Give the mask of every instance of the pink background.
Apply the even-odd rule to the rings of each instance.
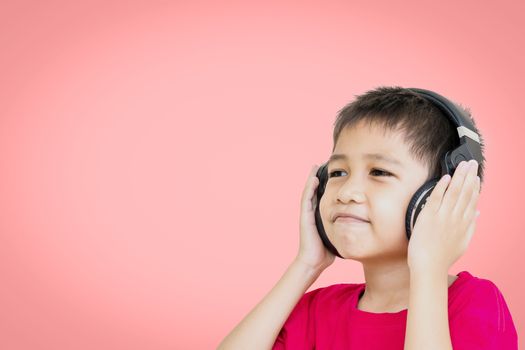
[[[525,50],[524,1],[472,1],[292,2],[282,3],[131,1],[63,1],[5,1],[0,4],[0,348],[14,349],[211,349],[221,341],[279,280],[298,250],[300,197],[312,164],[322,164],[330,154],[332,128],[336,112],[356,95],[381,85],[430,88],[469,107],[486,141],[486,175],[479,206],[481,217],[467,253],[448,271],[453,275],[463,270],[492,281],[502,290],[520,335],[525,314],[522,249],[525,243],[523,167],[525,99],[523,93]],[[338,259],[308,290],[336,283],[359,283],[364,281],[360,263]]]

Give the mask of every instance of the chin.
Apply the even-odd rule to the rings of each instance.
[[[359,260],[366,258],[367,253],[360,251],[361,245],[354,240],[349,240],[342,238],[344,239],[335,240],[329,239],[340,254],[344,259]]]
[[[351,260],[359,262],[363,262],[366,258],[366,256],[356,254],[350,251],[340,250],[338,249],[339,252],[344,259],[345,260]]]

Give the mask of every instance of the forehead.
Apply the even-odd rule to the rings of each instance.
[[[343,129],[340,134],[329,162],[334,162],[338,160],[342,160],[359,159],[384,162],[399,167],[409,167],[414,163],[408,146],[405,142],[404,136],[402,132],[397,130],[393,131],[387,130],[381,126],[371,125],[360,122],[360,123]]]
[[[375,124],[370,125],[361,120],[359,123],[351,126],[347,126],[341,130],[334,149],[336,149],[350,146],[355,147],[380,150],[383,149],[387,150],[391,149],[408,152],[408,146],[405,142],[404,133],[400,130],[389,130],[382,126]]]

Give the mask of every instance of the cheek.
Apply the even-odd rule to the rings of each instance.
[[[393,218],[394,219],[400,216],[400,215],[404,209],[404,204],[400,202],[399,198],[393,197],[379,197],[375,199],[373,208],[374,214],[384,218],[391,222]]]
[[[374,204],[372,210],[373,220],[376,219],[374,223],[379,231],[396,231],[404,232],[405,228],[405,222],[407,209],[410,198],[400,195],[394,196],[386,198],[375,198]]]
[[[397,225],[404,222],[406,209],[406,204],[404,198],[401,194],[394,191],[382,191],[384,192],[371,194],[367,199],[368,201],[365,205],[367,208],[370,219],[376,227],[380,227],[387,228],[392,225]]]
[[[328,203],[329,201],[327,197],[327,193],[325,191],[325,193],[321,199],[319,205],[320,214],[323,222],[325,224],[329,223],[330,215],[330,208],[329,210]]]

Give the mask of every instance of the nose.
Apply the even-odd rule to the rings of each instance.
[[[353,200],[354,201],[359,203],[364,201],[365,197],[363,190],[363,186],[355,179],[350,179],[350,176],[347,181],[341,186],[337,193],[337,201],[343,203],[347,203]]]

